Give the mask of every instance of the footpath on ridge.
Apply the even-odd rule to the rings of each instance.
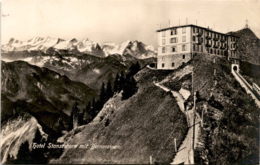
[[[194,164],[194,152],[192,147],[193,141],[193,126],[195,125],[195,147],[198,142],[198,138],[200,126],[200,122],[201,120],[198,114],[196,112],[195,124],[192,122],[194,122],[194,106],[191,110],[187,111],[185,110],[184,103],[185,101],[183,97],[179,92],[175,91],[173,91],[162,85],[159,82],[157,83],[154,82],[154,84],[162,89],[167,92],[171,92],[174,97],[176,98],[177,102],[178,105],[181,111],[186,115],[187,121],[189,128],[188,132],[182,144],[179,148],[173,161],[171,164],[178,164],[182,163],[187,164]]]

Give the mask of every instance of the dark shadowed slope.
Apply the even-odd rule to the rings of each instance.
[[[96,95],[94,91],[83,83],[72,81],[67,77],[59,74],[46,68],[41,68],[34,66],[22,61],[17,61],[9,63],[2,62],[1,75],[1,87],[2,105],[1,109],[2,121],[8,118],[17,112],[24,111],[28,112],[37,118],[38,121],[48,128],[58,131],[63,131],[55,126],[59,119],[64,119],[64,127],[66,127],[68,117],[65,113],[69,114],[71,110],[74,103],[78,102],[81,107],[85,107],[88,101],[92,100]]]
[[[102,110],[94,120],[93,122],[83,127],[83,130],[79,129],[78,133],[73,136],[69,135],[67,143],[72,144],[85,144],[101,146],[100,148],[93,146],[93,149],[88,148],[73,150],[66,150],[59,160],[51,161],[51,163],[63,163],[67,162],[76,163],[99,163],[140,164],[145,164],[149,162],[149,156],[152,156],[155,162],[159,162],[170,163],[175,154],[174,149],[174,138],[177,138],[177,145],[180,145],[187,132],[186,116],[180,111],[175,99],[164,91],[153,84],[153,80],[167,74],[156,71],[152,71],[146,68],[145,68],[136,75],[137,77],[139,88],[138,92],[130,98],[124,101],[121,101],[121,93],[108,101]],[[114,146],[117,148],[106,149],[101,147],[103,146]]]
[[[237,42],[237,49],[243,61],[246,61],[250,63],[260,65],[260,41],[258,37],[256,36],[252,30],[248,28],[244,28],[236,32],[231,32],[228,34],[232,34],[237,36],[240,37]]]

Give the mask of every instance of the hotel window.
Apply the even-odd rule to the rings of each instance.
[[[162,61],[165,61],[165,57],[162,57]]]
[[[193,33],[197,32],[196,31],[196,27],[193,27]]]
[[[172,62],[172,67],[174,67],[174,62]]]
[[[172,29],[171,31],[171,35],[176,35],[177,33],[177,29]]]
[[[162,63],[162,68],[164,68],[164,63]]]
[[[182,33],[185,34],[186,32],[186,27],[183,27],[182,29]]]
[[[185,55],[183,55],[183,59],[185,59]]]
[[[166,53],[166,48],[164,47],[162,47],[162,53]]]
[[[163,39],[162,42],[163,46],[165,43],[165,39]]]
[[[162,31],[162,37],[165,37],[165,31]]]
[[[182,45],[182,51],[186,51],[186,45]]]
[[[182,42],[186,42],[186,36],[183,36],[182,38]]]
[[[177,51],[176,47],[172,47],[172,52],[177,52]]]
[[[171,38],[170,41],[170,43],[177,43],[178,42],[177,38]]]
[[[197,37],[193,36],[193,40],[195,43],[196,38]]]

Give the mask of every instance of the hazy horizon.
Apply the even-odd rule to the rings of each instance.
[[[167,27],[172,26],[182,25],[186,24],[186,17],[188,20],[188,24],[197,24],[198,26],[209,27],[219,32],[226,33],[230,31],[236,31],[245,27],[246,19],[248,19],[248,23],[251,30],[259,37],[260,35],[260,1],[194,1],[147,1],[135,0],[131,1],[127,0],[124,1],[86,0],[3,0],[1,4],[1,43],[6,44],[12,38],[25,41],[34,37],[45,37],[49,36],[55,38],[69,39],[74,38],[81,40],[85,38],[99,43],[106,42],[110,42],[121,43],[127,40],[137,40],[149,45],[157,46],[157,39],[156,30]]]

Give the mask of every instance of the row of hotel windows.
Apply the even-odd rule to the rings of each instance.
[[[178,38],[176,37],[170,39],[170,43],[177,43],[178,42]],[[186,36],[182,36],[182,42],[186,42]],[[165,45],[165,39],[162,40],[162,45]]]
[[[175,28],[173,29],[170,30],[170,35],[177,35],[177,28]],[[182,30],[182,34],[185,34],[186,32],[186,27],[183,27]],[[166,35],[166,31],[162,31],[162,37],[165,37]]]
[[[224,48],[228,47],[227,46],[227,43],[220,42],[216,41],[209,40],[205,43],[212,46],[219,46],[220,46]],[[212,45],[212,44],[213,44],[214,45]]]
[[[206,48],[207,52],[213,54],[213,53],[216,54],[220,55],[224,55],[225,50],[214,49],[210,48]],[[203,52],[203,50],[204,46],[202,45],[195,45],[194,43],[193,47],[193,51],[199,52]],[[177,52],[177,46],[173,46],[171,47],[170,48],[170,52]],[[186,51],[187,49],[187,45],[182,45],[182,51]],[[167,49],[166,47],[162,47],[162,53],[166,53]]]
[[[225,50],[221,50],[217,49],[206,48],[207,52],[211,54],[215,53],[213,54],[223,55],[225,54]],[[202,46],[198,45],[193,45],[193,51],[199,52],[203,52],[203,46],[201,45]],[[177,52],[177,47],[175,46],[171,47],[170,48],[170,52]],[[182,51],[186,51],[187,49],[187,45],[182,45]],[[162,53],[166,53],[166,47],[162,47]]]
[[[193,42],[197,42],[197,41],[201,43],[203,43],[203,39],[204,38],[200,37],[193,36],[192,38]],[[220,45],[220,42],[218,41],[216,41],[208,40],[208,43],[211,44],[212,44],[213,41],[214,45]],[[170,39],[170,43],[177,43],[178,42],[178,38],[176,37]],[[186,36],[182,36],[182,42],[186,42]],[[164,38],[162,41],[162,45],[165,45],[166,41]],[[226,45],[226,43],[222,43],[222,41],[221,43]]]
[[[222,34],[215,33],[210,31],[206,31],[206,36],[214,36],[214,38],[220,38],[226,40],[226,36]],[[203,33],[203,29],[198,27],[193,27],[193,33],[201,33],[201,34]],[[177,28],[175,28],[173,29],[170,30],[170,35],[177,35]],[[186,32],[186,27],[182,27],[182,34],[185,34]],[[162,31],[162,37],[165,37],[166,35],[166,31]],[[237,40],[236,39],[235,37],[231,37],[231,41],[233,42]]]
[[[216,33],[210,31],[206,31],[206,36],[211,36],[209,37],[214,36],[214,38],[218,38],[225,39],[226,41],[226,36],[222,34]],[[201,33],[202,34],[203,33],[203,29],[198,27],[193,27],[193,33]],[[235,38],[232,37],[231,40],[232,42],[234,40],[235,42]]]
[[[231,42],[235,42],[237,39],[235,37],[231,37]]]
[[[203,31],[203,29],[197,27],[193,27],[193,33],[202,33]]]
[[[165,61],[165,57],[163,55],[162,59],[163,63]],[[187,57],[184,55],[182,55],[182,59],[185,59]],[[172,61],[176,60],[175,59],[175,56],[172,56]]]
[[[223,50],[210,48],[206,48],[206,51],[211,54],[224,55],[225,55],[225,52],[227,51]],[[193,45],[193,51],[199,52],[203,52],[203,46],[201,45],[202,46],[198,45]]]
[[[177,52],[177,46],[173,46],[171,47],[170,48],[170,52]],[[182,51],[186,51],[187,49],[187,45],[182,45]],[[167,50],[166,47],[162,47],[162,53],[166,53]]]
[[[234,51],[230,51],[230,56],[235,57],[237,56],[237,53]]]
[[[213,44],[218,46],[221,45],[222,47],[222,44],[225,48],[226,47],[226,43],[217,41],[207,40],[207,44],[212,44],[213,42]],[[193,42],[198,42],[203,43],[203,39],[204,38],[200,37],[193,36],[193,40],[192,38]]]
[[[225,50],[221,50],[217,49],[206,48],[207,52],[211,54],[222,55],[226,55],[224,54],[228,51]]]
[[[175,65],[174,61],[173,63],[172,61],[171,66],[174,67]],[[165,66],[164,62],[163,64],[162,62],[162,68],[166,67]],[[181,64],[184,65],[186,63],[184,62]]]

